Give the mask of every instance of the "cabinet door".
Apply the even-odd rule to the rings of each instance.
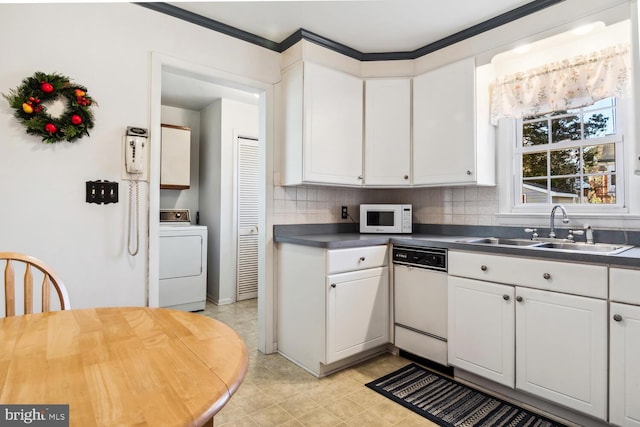
[[[304,95],[303,168],[303,181],[321,183],[355,185],[362,185],[363,117],[363,83],[360,78],[315,64],[306,62],[304,66]]]
[[[513,287],[494,283],[448,276],[448,352],[449,364],[510,387],[514,387],[514,316]]]
[[[327,276],[326,282],[328,295],[327,302],[327,351],[325,363],[331,363],[366,350],[389,342],[389,290],[388,267],[381,267],[372,269]]]
[[[160,189],[188,189],[190,186],[190,156],[191,134],[190,128],[170,125],[162,124],[161,141],[161,156]]]
[[[611,303],[610,309],[610,422],[619,426],[640,426],[640,307],[617,303]]]
[[[417,185],[426,185],[472,183],[476,181],[475,59],[472,57],[447,65],[414,78],[413,87],[413,183]]]
[[[365,103],[364,184],[368,186],[401,186],[410,184],[411,152],[411,81],[407,79],[380,79],[378,80],[367,80],[365,84]]]
[[[516,388],[532,393],[557,403],[604,420],[607,414],[607,302],[602,300],[525,288],[516,287]]]

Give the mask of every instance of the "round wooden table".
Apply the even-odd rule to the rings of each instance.
[[[101,308],[61,311],[18,316],[0,319],[0,404],[69,404],[70,426],[113,426],[117,425],[158,426],[188,426],[213,425],[213,416],[222,408],[244,379],[248,365],[248,354],[245,344],[235,331],[219,321],[197,314],[165,309],[139,307],[135,308]]]

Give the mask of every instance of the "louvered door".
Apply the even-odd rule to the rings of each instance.
[[[259,150],[258,141],[256,140],[239,137],[238,142],[237,216],[238,232],[237,277],[236,297],[237,301],[249,299],[257,297],[258,273],[258,200]]]

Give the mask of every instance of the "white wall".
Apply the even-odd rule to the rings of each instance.
[[[205,67],[271,84],[279,80],[279,54],[129,3],[93,4],[0,4],[0,55],[3,65],[0,71],[0,92],[6,93],[36,71],[61,73],[88,87],[89,94],[99,102],[95,109],[95,126],[90,135],[72,144],[65,142],[48,145],[25,133],[5,101],[0,99],[0,249],[25,252],[40,258],[55,267],[67,286],[73,307],[146,305],[147,288],[149,187],[141,183],[141,250],[135,258],[126,251],[127,199],[127,183],[121,180],[121,154],[122,138],[127,126],[150,127],[151,52],[157,52]],[[120,182],[120,203],[100,205],[85,203],[85,181],[103,179]],[[151,164],[151,177],[158,176],[159,161]],[[159,191],[156,183],[149,191]]]
[[[160,189],[160,209],[190,209],[191,217],[191,223],[195,225],[196,215],[199,208],[199,171],[200,123],[200,112],[191,110],[162,105],[161,120],[163,124],[187,127],[191,128],[190,137],[190,188],[182,190],[164,189]]]
[[[259,113],[258,106],[246,104],[226,99],[219,99],[201,112],[202,128],[201,157],[201,184],[200,199],[201,225],[206,225],[209,229],[207,298],[217,304],[226,304],[235,302],[237,236],[235,235],[234,198],[236,151],[236,136],[258,137]]]

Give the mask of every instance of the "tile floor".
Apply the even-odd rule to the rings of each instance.
[[[216,415],[214,422],[216,427],[255,426],[368,426],[437,426],[428,420],[366,388],[364,384],[408,364],[408,360],[387,354],[321,379],[316,378],[277,354],[265,355],[257,351],[257,299],[217,307],[209,303],[201,314],[209,316],[228,324],[242,336],[249,350],[249,370],[242,385],[221,412]]]

